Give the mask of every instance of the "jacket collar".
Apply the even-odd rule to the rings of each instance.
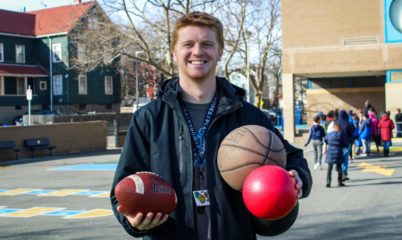
[[[244,99],[245,95],[245,90],[230,83],[224,78],[216,77],[217,85],[217,90],[219,94],[219,101],[217,113],[228,110],[227,108],[235,102],[240,102]],[[168,104],[171,108],[175,109],[179,109],[179,105],[178,100],[180,96],[182,91],[179,85],[179,79],[180,78],[176,77],[165,81],[161,86],[157,94],[157,97]]]

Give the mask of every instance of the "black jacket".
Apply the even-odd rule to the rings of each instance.
[[[117,167],[111,193],[111,199],[113,210],[119,221],[128,233],[136,237],[145,236],[144,239],[196,239],[196,233],[194,229],[194,212],[192,192],[193,180],[193,174],[192,151],[190,134],[179,105],[180,89],[177,78],[165,81],[158,94],[158,98],[134,113],[127,134],[124,147]],[[219,100],[215,117],[210,126],[206,142],[207,181],[210,194],[211,226],[211,233],[212,239],[256,239],[255,233],[273,235],[277,229],[266,229],[276,225],[256,220],[246,209],[242,200],[241,192],[232,189],[223,181],[218,170],[216,158],[219,145],[227,134],[239,126],[251,124],[264,126],[278,134],[284,143],[287,154],[287,169],[293,169],[297,171],[303,182],[303,197],[308,196],[312,185],[312,179],[305,159],[302,150],[292,147],[271,124],[267,117],[259,109],[244,101],[245,91],[233,85],[224,79],[217,77]],[[155,172],[173,185],[178,198],[178,206],[170,216],[167,222],[149,231],[140,231],[131,227],[126,218],[115,210],[118,204],[114,194],[115,185],[123,178],[138,171],[148,171]],[[297,210],[295,214],[293,222],[297,215]],[[265,223],[268,227],[262,228]]]

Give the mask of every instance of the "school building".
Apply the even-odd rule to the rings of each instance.
[[[397,107],[402,107],[402,0],[338,0],[334,1],[326,0],[282,0],[282,22],[283,72],[282,79],[283,83],[284,121],[284,135],[290,142],[294,141],[295,128],[294,123],[294,85],[301,79],[308,80],[308,88],[306,92],[306,109],[309,119],[320,111],[325,113],[336,108],[356,110],[364,108],[364,100],[369,100],[374,106],[377,112],[391,111],[393,117]]]

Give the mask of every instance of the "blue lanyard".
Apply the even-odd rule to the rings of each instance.
[[[192,120],[188,109],[183,102],[181,104],[184,117],[189,128],[190,133],[192,142],[192,146],[194,155],[194,167],[204,174],[205,166],[205,149],[206,151],[205,141],[207,133],[208,128],[212,121],[216,111],[218,99],[217,93],[216,92],[208,108],[207,114],[206,114],[203,125],[198,131],[198,134],[195,130],[194,125]]]

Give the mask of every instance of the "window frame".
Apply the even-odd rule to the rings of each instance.
[[[113,95],[113,77],[109,75],[108,75],[104,77],[105,91],[105,95]],[[107,90],[110,89],[109,91]]]
[[[23,44],[15,44],[15,52],[16,56],[15,54],[16,57],[15,62],[18,63],[25,63],[26,61],[25,49],[25,45]],[[18,47],[21,47],[22,51],[21,54],[22,52],[22,61],[17,61],[19,60],[18,55],[19,57],[18,51]]]
[[[4,62],[4,43],[0,43],[0,62]]]
[[[77,46],[77,59],[78,61],[82,61],[82,62],[86,61],[86,45],[83,43],[78,43]]]
[[[99,23],[98,18],[94,16],[89,16],[87,22],[88,20],[88,29],[93,30],[98,30],[99,28]]]
[[[53,75],[53,87],[52,92],[53,90],[53,96],[62,96],[63,94],[63,76],[61,75]],[[56,80],[59,80],[60,82],[60,84],[56,84]]]
[[[54,43],[56,44],[52,44],[52,59],[53,63],[57,63],[62,62],[62,48],[61,43]]]
[[[81,95],[87,95],[88,93],[88,89],[87,78],[86,74],[80,74],[78,77],[78,94]],[[81,81],[83,79],[85,84],[83,85],[85,85],[83,88]]]

